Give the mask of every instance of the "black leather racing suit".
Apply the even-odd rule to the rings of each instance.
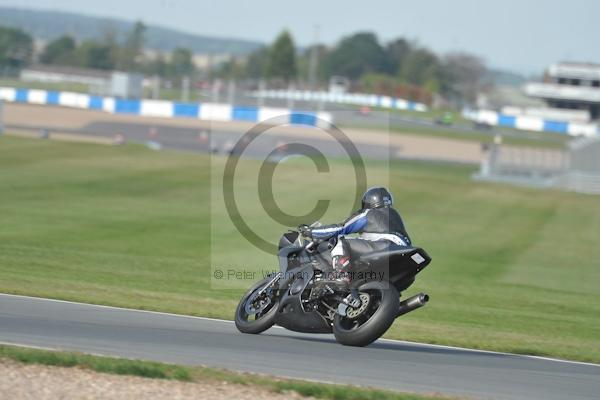
[[[362,209],[353,214],[341,224],[327,225],[311,229],[310,233],[314,239],[325,240],[335,236],[341,239],[331,252],[332,256],[349,256],[353,259],[361,254],[374,251],[383,250],[392,244],[408,246],[412,243],[405,227],[402,218],[396,210],[390,207]],[[359,234],[358,238],[344,238],[351,234]]]

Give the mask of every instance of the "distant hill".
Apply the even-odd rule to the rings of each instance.
[[[52,11],[33,10],[20,8],[0,7],[0,25],[21,28],[37,39],[50,40],[65,34],[69,34],[79,40],[97,38],[101,38],[108,31],[114,31],[119,39],[132,29],[134,22],[120,19],[96,17],[72,13]],[[148,25],[146,47],[158,50],[169,51],[177,47],[183,47],[191,49],[195,53],[235,54],[240,55],[249,53],[263,45],[263,43],[239,39],[220,38],[191,34],[155,25]]]
[[[494,69],[488,70],[488,79],[496,85],[503,86],[510,86],[519,87],[528,81],[527,77],[515,72],[504,70]]]

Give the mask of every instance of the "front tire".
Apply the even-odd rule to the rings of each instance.
[[[270,297],[270,302],[265,308],[254,314],[247,310],[252,307],[247,304],[251,301],[255,302],[260,300],[257,298],[253,298],[259,290],[263,288],[268,282],[272,280],[272,277],[268,277],[254,284],[242,297],[236,309],[235,320],[235,325],[240,332],[250,334],[258,334],[272,327],[274,324],[278,309],[279,303],[278,295],[274,294]]]
[[[399,294],[394,286],[386,282],[374,282],[364,285],[365,289],[359,288],[361,298],[368,294],[369,303],[363,312],[353,318],[336,314],[334,319],[333,330],[336,340],[342,345],[363,347],[368,345],[382,336],[390,327],[393,323],[398,313],[400,305]]]

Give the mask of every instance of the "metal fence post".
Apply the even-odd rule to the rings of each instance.
[[[0,99],[0,134],[4,133],[4,128],[3,111],[3,100]]]

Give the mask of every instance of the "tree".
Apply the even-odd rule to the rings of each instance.
[[[33,41],[30,35],[19,29],[12,28],[0,27],[0,66],[19,69],[26,65],[31,61],[33,50]]]
[[[329,53],[329,49],[325,45],[319,44],[308,46],[305,50],[297,59],[298,78],[309,82],[310,74],[310,58],[313,51],[316,52],[317,67],[315,72],[316,84],[320,82],[324,82],[328,80],[328,73],[327,58]]]
[[[269,53],[269,49],[265,47],[261,47],[250,54],[246,62],[245,69],[245,73],[246,77],[254,79],[259,79],[264,77],[266,72],[267,62],[268,57]]]
[[[126,71],[130,71],[138,69],[140,62],[140,58],[143,56],[143,52],[145,40],[145,35],[147,28],[143,22],[137,20],[132,30],[128,35],[122,48],[121,48],[118,65],[119,69]]]
[[[413,45],[407,40],[403,38],[398,38],[388,43],[385,50],[386,50],[388,61],[388,70],[387,72],[393,75],[397,75],[402,67],[402,64],[406,59],[413,49]]]
[[[116,29],[112,23],[107,22],[103,29],[102,38],[101,42],[110,49],[109,54],[110,64],[114,66],[113,68],[118,68],[119,64],[119,60],[121,56],[122,48],[118,42],[116,33]]]
[[[238,80],[246,77],[246,69],[244,65],[239,61],[237,57],[231,55],[231,58],[222,65],[218,74],[219,77],[226,79],[234,80]]]
[[[178,77],[189,76],[194,72],[195,68],[192,59],[192,52],[188,49],[179,47],[173,50],[168,68],[168,74],[173,77]]]
[[[106,70],[113,70],[115,67],[115,61],[112,57],[112,50],[109,44],[92,40],[88,40],[83,42],[76,50],[76,57],[78,65],[82,67]]]
[[[74,54],[76,47],[76,41],[70,36],[66,35],[58,38],[48,43],[40,56],[40,62],[44,64],[52,64],[67,65],[74,62]]]
[[[356,81],[363,73],[378,72],[386,72],[388,69],[388,61],[384,50],[380,45],[375,34],[368,32],[362,32],[342,39],[335,49],[330,54],[327,61],[328,67],[328,71],[330,75],[341,75]]]
[[[281,79],[287,83],[297,77],[296,53],[295,46],[292,37],[288,31],[282,31],[276,39],[269,51],[266,72],[267,77],[272,78]]]
[[[424,87],[431,92],[439,92],[439,61],[436,55],[428,49],[422,48],[417,48],[410,52],[402,63],[399,73],[400,78],[403,82]]]
[[[156,75],[162,77],[167,76],[168,64],[165,58],[162,54],[158,54],[155,58],[145,64],[145,72],[151,75]]]
[[[445,95],[456,102],[474,104],[478,94],[486,84],[485,77],[487,73],[487,69],[482,59],[476,56],[470,54],[459,52],[447,54],[443,60],[443,72],[444,84],[443,91]]]

